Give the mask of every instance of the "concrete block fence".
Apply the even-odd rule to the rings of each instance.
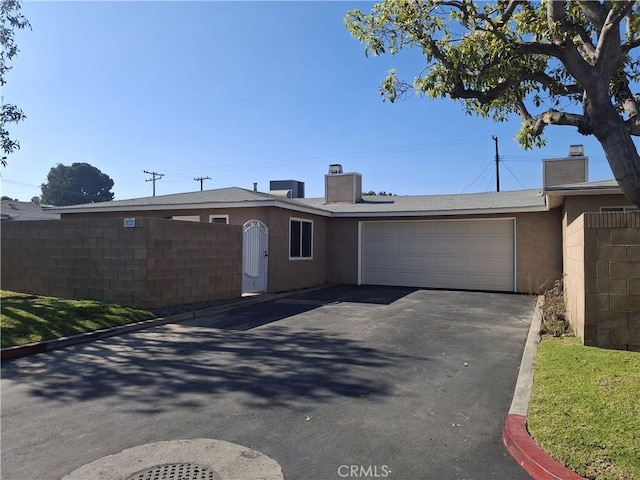
[[[1,285],[3,289],[67,298],[92,299],[145,308],[156,308],[169,305],[211,301],[241,296],[242,254],[242,227],[238,226],[175,221],[157,218],[141,217],[125,222],[125,218],[73,219],[57,221],[3,222],[1,234]]]
[[[567,227],[567,256],[565,268],[565,290],[569,319],[576,333],[588,345],[611,348],[640,351],[640,212],[617,213],[584,213]]]

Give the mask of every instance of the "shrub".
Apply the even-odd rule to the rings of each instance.
[[[552,288],[544,292],[540,306],[541,322],[541,334],[558,337],[567,335],[571,333],[571,328],[566,315],[566,307],[561,280],[556,280]]]

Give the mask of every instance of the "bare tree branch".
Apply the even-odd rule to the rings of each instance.
[[[564,84],[560,82],[543,72],[537,71],[530,72],[524,72],[522,79],[531,80],[536,82],[547,88],[552,94],[560,96],[575,95],[583,93],[583,89],[577,84]]]
[[[532,126],[532,133],[535,138],[541,135],[546,125],[540,118],[536,119],[532,117],[525,105],[521,100],[515,101],[514,107],[516,111],[520,117],[523,123],[528,124]]]
[[[588,135],[593,133],[588,121],[584,115],[574,114],[551,109],[540,115],[536,121],[540,120],[546,125],[561,125],[577,127],[579,134]]]
[[[557,81],[543,72],[522,72],[521,77],[508,79],[492,88],[484,91],[465,87],[461,79],[458,80],[451,92],[451,98],[458,99],[475,99],[481,104],[487,104],[496,100],[511,88],[520,84],[524,80],[528,80],[536,82],[544,87],[555,95],[564,96],[572,94],[582,94],[582,89],[576,84],[565,85]]]
[[[582,115],[574,114],[551,109],[536,117],[532,116],[522,101],[517,101],[513,106],[523,122],[529,124],[531,127],[530,133],[535,137],[540,136],[547,125],[561,125],[577,127],[580,134],[592,134],[591,129],[586,118]]]
[[[630,88],[629,83],[624,72],[620,70],[617,77],[613,79],[614,90],[613,95],[618,105],[626,112],[629,117],[639,116],[640,112],[638,104]]]
[[[636,115],[631,117],[625,122],[625,125],[630,134],[631,135],[636,136],[640,136],[640,115]]]
[[[622,52],[620,44],[620,23],[633,4],[629,1],[621,5],[621,3],[617,3],[608,11],[607,16],[599,36],[598,43],[595,54],[596,58],[596,65],[604,76],[605,81],[609,81],[617,69],[622,57]]]
[[[503,23],[507,23],[511,18],[514,12],[518,5],[523,5],[529,2],[522,0],[510,0],[509,4],[507,6],[503,15],[502,16],[501,20]]]
[[[554,43],[559,44],[563,43],[562,37],[554,33],[557,29],[555,24],[557,23],[563,26],[564,22],[564,18],[565,0],[559,0],[557,1],[547,1],[547,21],[550,32],[553,39]]]
[[[587,18],[595,27],[597,32],[600,32],[603,26],[606,16],[606,12],[603,12],[602,6],[597,2],[592,1],[594,0],[582,0],[577,2],[580,6],[582,11]]]
[[[640,46],[640,37],[637,38],[626,42],[621,46],[621,49],[623,53],[627,53],[634,48]]]
[[[587,31],[583,27],[579,25],[571,24],[570,30],[574,32],[580,39],[581,44],[580,45],[584,50],[585,54],[589,57],[591,61],[594,61],[596,57],[596,48],[593,44],[591,37]]]

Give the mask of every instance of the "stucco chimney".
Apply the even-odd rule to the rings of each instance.
[[[257,182],[253,182],[253,191],[256,192],[257,192],[257,188],[258,184]]]
[[[359,173],[331,173],[338,171],[333,164],[329,169],[329,174],[325,175],[325,199],[326,203],[357,203],[362,201],[362,175]],[[341,167],[339,171],[341,172]]]
[[[543,189],[554,186],[588,182],[588,157],[584,156],[584,150],[582,145],[571,145],[568,156],[564,158],[543,159]]]

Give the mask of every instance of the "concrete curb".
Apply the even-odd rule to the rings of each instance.
[[[45,352],[83,343],[170,323],[174,323],[204,316],[211,315],[242,307],[249,306],[285,298],[293,295],[302,294],[326,288],[327,284],[323,286],[297,290],[274,294],[263,294],[252,297],[246,297],[240,300],[217,306],[139,322],[94,331],[65,337],[4,348],[0,350],[0,359],[4,360],[22,357]]]
[[[504,444],[511,455],[527,473],[537,480],[584,480],[584,478],[557,462],[541,449],[529,435],[527,427],[527,414],[533,381],[537,348],[540,338],[541,315],[539,309],[541,296],[538,301],[529,331],[522,358],[513,399],[505,424],[502,436]]]

